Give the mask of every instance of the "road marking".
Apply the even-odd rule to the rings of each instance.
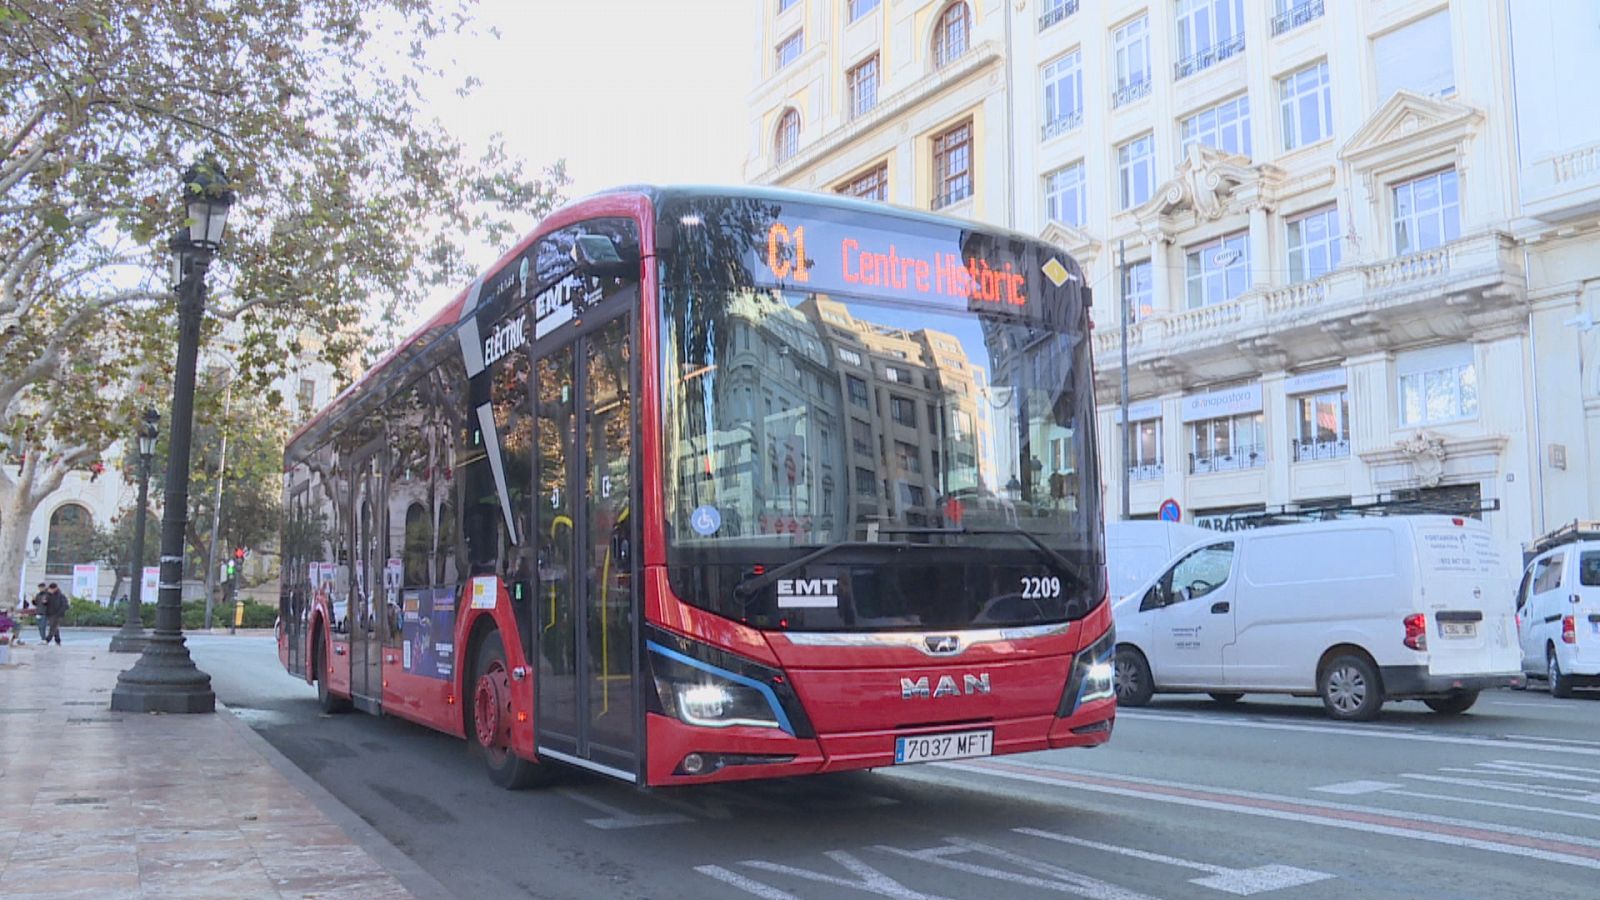
[[[1551,815],[1596,821],[1600,821],[1600,815],[1588,813],[1552,809],[1498,801],[1447,795],[1441,795],[1397,789],[1386,792],[1393,795],[1456,802]]]
[[[1600,775],[1600,769],[1544,763],[1531,761],[1513,760],[1494,760],[1495,763],[1521,766],[1526,768],[1595,774]]]
[[[956,837],[947,837],[947,846],[918,851],[910,851],[881,845],[874,848],[880,851],[933,864],[950,870],[1026,886],[1098,900],[1155,900],[1149,896],[1057,866],[974,841]],[[1047,877],[1042,878],[949,858],[960,852],[973,852],[990,856]]]
[[[560,789],[558,793],[574,801],[606,814],[607,818],[593,818],[584,820],[587,825],[604,830],[613,830],[642,827],[688,823],[695,821],[689,817],[675,813],[647,814],[635,814],[616,808],[573,789]]]
[[[1556,743],[1595,747],[1600,747],[1600,742],[1587,740],[1571,739],[1552,737],[1509,734],[1505,737],[1519,740],[1540,741]]]
[[[1328,873],[1275,864],[1245,869],[1230,868],[1193,861],[1137,849],[1101,843],[1071,836],[1032,828],[1015,828],[1015,832],[1045,839],[1208,873],[1207,877],[1190,879],[1190,883],[1240,896],[1245,896],[1312,883],[1334,877]]]
[[[1399,777],[1444,784],[1450,784],[1578,802],[1600,803],[1600,794],[1587,792],[1581,789],[1543,787],[1507,782],[1495,781],[1484,778],[1464,778],[1416,773],[1402,773]],[[1453,771],[1448,768],[1442,771]]]
[[[1600,849],[1571,837],[1533,837],[1521,829],[1378,809],[1197,786],[1124,776],[1111,778],[1054,767],[1045,769],[1013,763],[990,761],[979,763],[930,763],[936,767],[1039,784],[1070,787],[1092,792],[1398,837],[1538,859],[1600,870]]]
[[[1210,717],[1178,716],[1144,712],[1134,713],[1118,709],[1119,718],[1144,719],[1190,723],[1199,720],[1213,726],[1282,731],[1301,732],[1363,738],[1380,738],[1428,743],[1486,747],[1501,749],[1517,749],[1600,757],[1600,743],[1593,746],[1558,746],[1513,739],[1510,735],[1503,738],[1480,738],[1401,731],[1394,729],[1309,725]]]
[[[1385,791],[1402,785],[1388,782],[1365,780],[1357,780],[1314,787],[1309,790],[1340,795],[1355,795]]]
[[[948,900],[937,895],[925,894],[910,889],[844,851],[828,851],[824,855],[857,876],[857,880],[849,880],[832,875],[763,860],[744,860],[741,865],[838,887],[850,888],[877,895],[904,900]]]
[[[1488,704],[1499,706],[1506,706],[1536,708],[1547,709],[1558,708],[1558,704],[1552,703],[1544,703],[1524,701],[1506,700],[1490,700]]]
[[[722,867],[713,865],[696,866],[694,870],[708,876],[745,891],[764,900],[800,900],[794,895],[754,880]]]
[[[1594,771],[1567,767],[1567,771],[1547,769],[1512,761],[1479,762],[1476,767],[1498,774],[1572,782],[1595,785],[1600,783],[1600,778],[1589,776],[1569,774],[1569,771]],[[1456,771],[1456,769],[1441,768],[1440,771]]]

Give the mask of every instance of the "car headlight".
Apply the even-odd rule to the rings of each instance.
[[[792,735],[809,728],[781,672],[703,644],[661,632],[663,640],[647,639],[646,643],[660,712],[693,726],[719,728],[742,726],[777,729]]]
[[[1074,658],[1071,673],[1058,710],[1058,717],[1068,717],[1084,704],[1114,697],[1114,656],[1116,643],[1114,626],[1092,645],[1078,652]]]

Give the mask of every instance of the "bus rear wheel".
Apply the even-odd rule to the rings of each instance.
[[[517,756],[511,749],[511,726],[513,715],[509,672],[502,640],[498,632],[492,632],[484,639],[475,656],[472,669],[471,696],[467,706],[466,732],[475,754],[482,760],[492,781],[509,790],[523,789],[537,784],[545,774],[543,767]]]

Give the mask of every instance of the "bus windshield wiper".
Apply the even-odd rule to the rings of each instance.
[[[890,547],[898,550],[905,548],[908,544],[845,540],[826,544],[797,558],[767,570],[761,574],[741,582],[734,587],[734,594],[742,601],[747,601],[763,588],[819,559],[842,549],[855,548],[872,548],[879,549]]]
[[[1009,535],[1021,537],[1031,544],[1052,563],[1061,574],[1076,582],[1082,590],[1094,590],[1093,586],[1081,572],[1080,568],[1061,552],[1050,546],[1032,532],[1018,526],[998,527],[969,527],[949,528],[908,526],[904,527],[879,528],[879,534],[935,534],[973,536],[994,535]]]

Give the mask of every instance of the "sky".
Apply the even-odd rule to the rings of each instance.
[[[429,112],[475,150],[485,145],[490,134],[500,131],[511,154],[523,159],[530,174],[563,157],[571,180],[569,199],[627,183],[740,183],[747,144],[746,98],[751,90],[757,0],[480,0],[476,8],[478,40],[454,39],[437,43],[434,59],[447,68],[452,85],[471,74],[483,83],[465,100],[446,89],[437,89]],[[418,314],[418,321],[452,295],[452,290],[432,299]],[[481,268],[493,262],[492,251],[473,263]]]

